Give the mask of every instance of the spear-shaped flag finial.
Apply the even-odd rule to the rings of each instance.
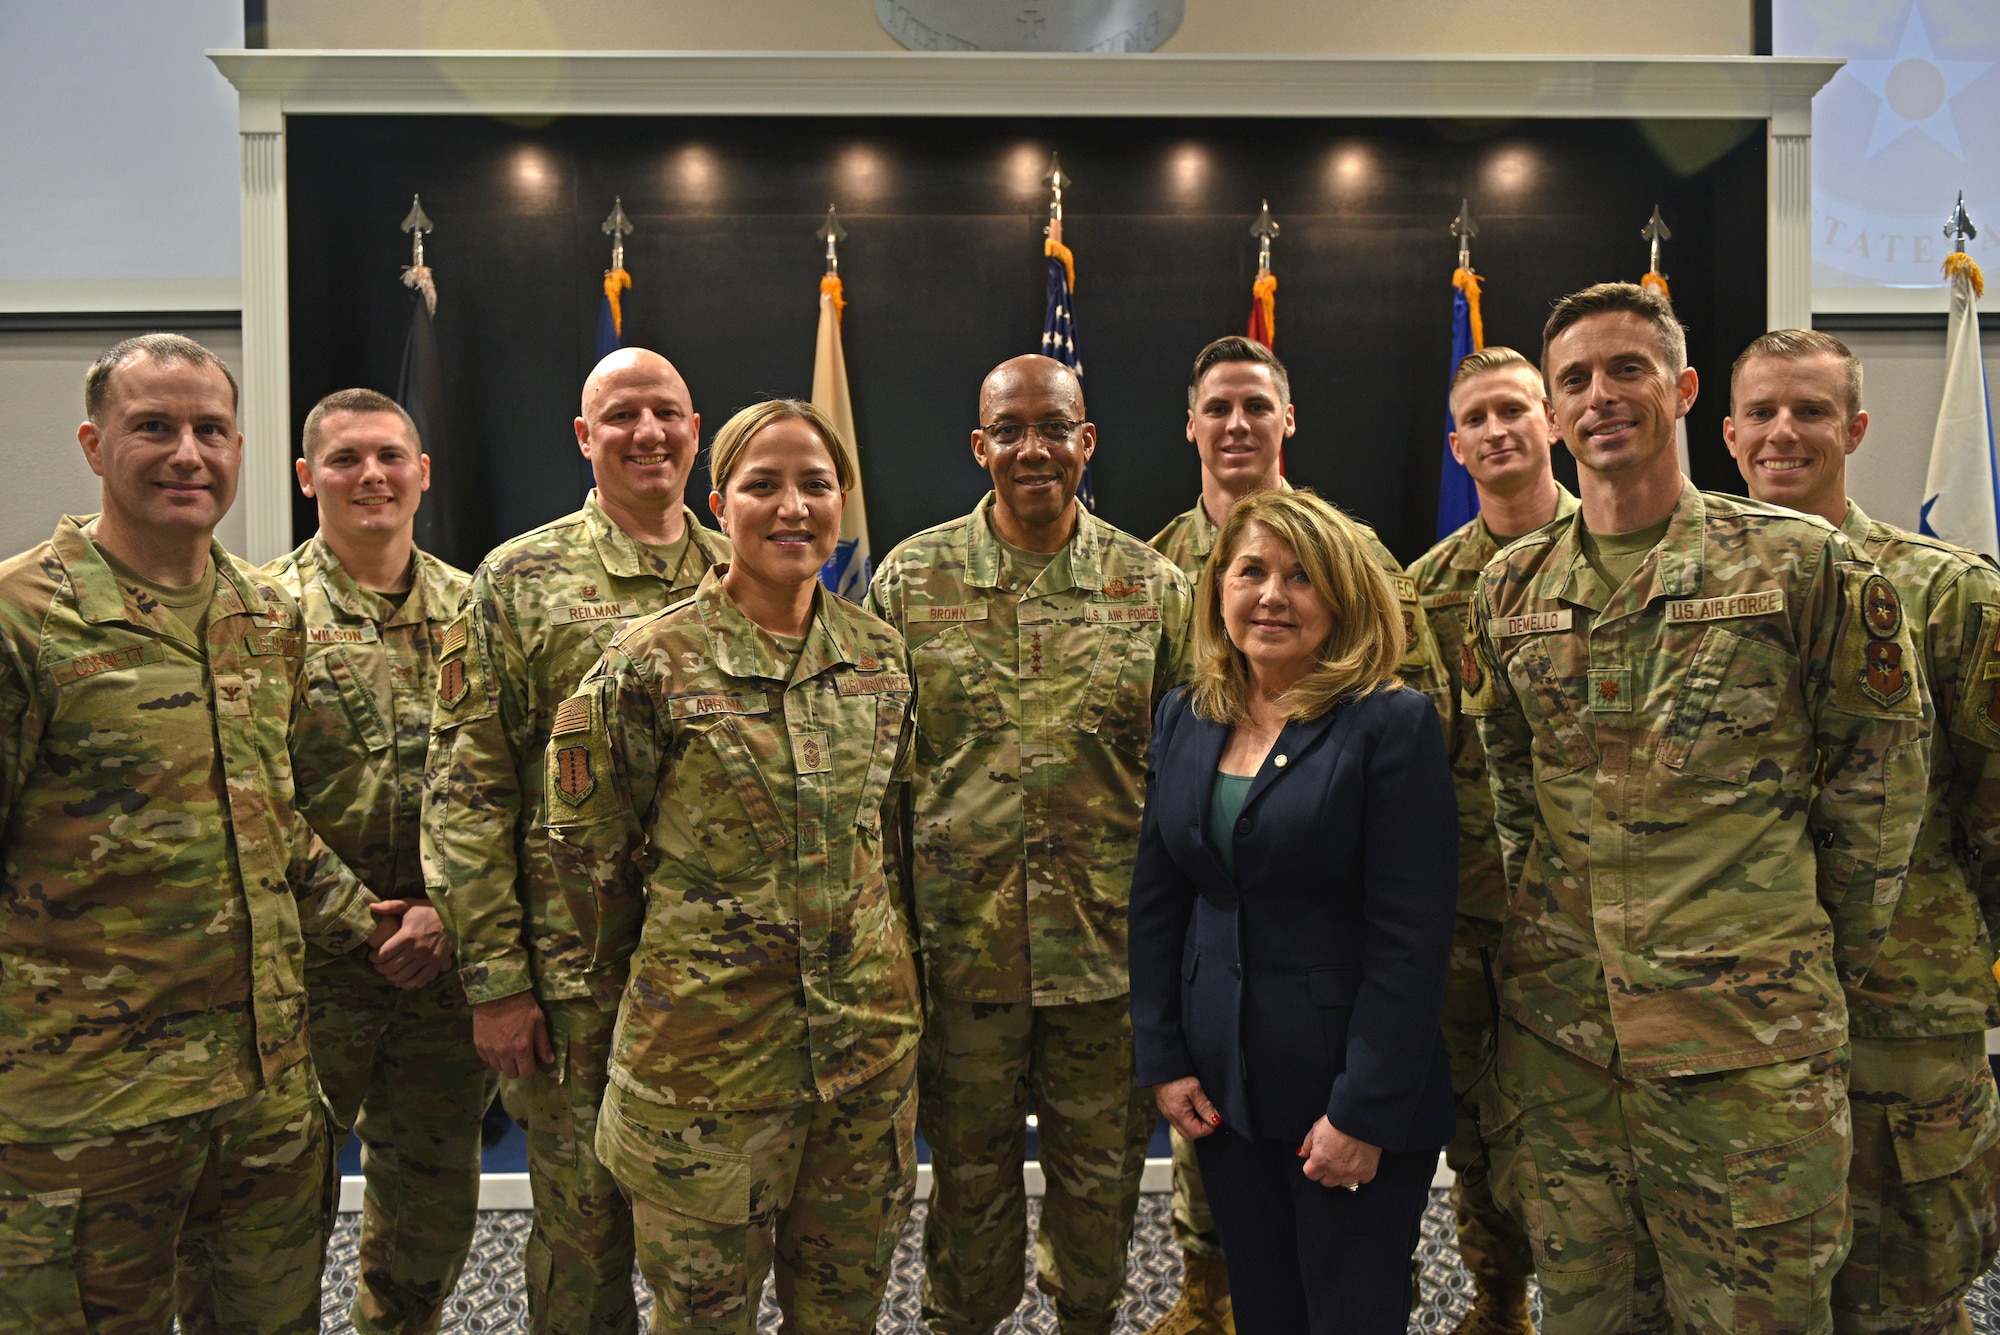
[[[614,196],[614,208],[600,226],[600,231],[610,236],[612,240],[612,255],[610,272],[623,269],[624,238],[636,229],[622,208],[622,196]]]
[[[412,242],[412,256],[410,264],[403,269],[400,279],[404,284],[423,295],[429,313],[434,315],[437,297],[432,271],[426,264],[424,249],[424,235],[434,230],[433,223],[421,206],[420,195],[413,195],[412,207],[401,224],[399,229],[411,234]]]
[[[1071,179],[1062,171],[1058,154],[1052,154],[1050,171],[1041,179],[1051,192],[1048,235],[1057,244],[1061,244],[1061,226],[1063,218],[1063,192],[1071,183]]]
[[[1262,204],[1260,214],[1250,228],[1250,234],[1259,240],[1259,256],[1258,267],[1260,272],[1269,272],[1271,265],[1272,243],[1280,232],[1280,225],[1272,218],[1267,199]]]
[[[1642,228],[1641,236],[1650,242],[1649,257],[1649,271],[1665,277],[1660,264],[1661,243],[1672,238],[1672,232],[1665,222],[1656,203],[1647,224]]]
[[[1469,200],[1462,197],[1460,211],[1451,224],[1451,232],[1459,241],[1458,268],[1471,270],[1470,242],[1479,233],[1480,227],[1469,205]]]
[[[848,233],[838,218],[836,205],[830,204],[824,221],[815,235],[826,243],[825,255],[828,273],[835,273],[838,269],[837,244],[847,239]]]
[[[1961,189],[1952,213],[1948,218],[1944,228],[1944,235],[1954,242],[1955,253],[1965,253],[1967,240],[1976,239],[1978,233],[1965,208],[1964,195]]]

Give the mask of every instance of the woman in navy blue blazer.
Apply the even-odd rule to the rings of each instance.
[[[1439,1025],[1456,896],[1456,805],[1439,721],[1431,702],[1396,679],[1403,629],[1394,593],[1350,520],[1310,491],[1274,491],[1243,500],[1226,519],[1198,591],[1194,680],[1159,706],[1130,911],[1131,994],[1140,1084],[1153,1086],[1161,1112],[1194,1142],[1224,1250],[1239,1335],[1404,1331],[1413,1253],[1437,1153],[1453,1132],[1452,1083]]]

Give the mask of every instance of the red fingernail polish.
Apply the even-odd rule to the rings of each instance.
[[[1222,1120],[1219,1114],[1211,1114],[1209,1120],[1212,1125],[1217,1126],[1221,1125]]]

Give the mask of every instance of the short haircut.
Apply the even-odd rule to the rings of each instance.
[[[1264,366],[1269,370],[1278,390],[1281,407],[1291,404],[1288,374],[1283,364],[1270,349],[1254,340],[1238,335],[1230,335],[1215,340],[1203,348],[1195,359],[1188,386],[1189,407],[1194,408],[1199,385],[1203,377],[1218,364],[1248,362]]]
[[[413,420],[404,408],[392,398],[375,390],[357,387],[335,391],[322,398],[308,414],[303,427],[301,439],[302,456],[310,463],[314,459],[324,431],[326,418],[337,413],[389,413],[400,419],[411,440],[421,453],[423,447],[420,434]]]
[[[188,364],[200,367],[210,367],[220,372],[229,386],[232,412],[238,409],[240,402],[239,387],[233,374],[222,359],[200,343],[179,334],[157,332],[139,335],[120,341],[100,355],[86,371],[84,386],[86,417],[93,422],[100,422],[101,415],[111,401],[115,373],[125,360],[137,355],[145,355],[158,365]]]
[[[717,433],[710,447],[711,487],[718,492],[723,491],[749,441],[765,427],[784,420],[801,420],[811,426],[826,444],[833,463],[837,484],[843,493],[851,492],[856,481],[852,448],[827,414],[809,402],[795,399],[771,399],[744,408],[731,417]]]
[[[1332,613],[1332,628],[1310,671],[1280,697],[1279,703],[1288,719],[1314,720],[1341,702],[1402,684],[1395,671],[1404,651],[1404,627],[1400,605],[1387,575],[1376,562],[1360,526],[1309,488],[1260,492],[1237,503],[1225,518],[1197,587],[1191,704],[1197,715],[1212,722],[1240,723],[1247,721],[1250,678],[1246,657],[1229,641],[1222,611],[1222,585],[1236,549],[1252,524],[1263,527],[1295,553],[1315,592]]]
[[[1770,331],[1753,340],[1732,364],[1730,376],[1731,410],[1733,414],[1737,378],[1743,367],[1753,358],[1765,356],[1788,359],[1803,359],[1824,355],[1836,357],[1842,362],[1845,378],[1847,417],[1851,420],[1862,410],[1863,366],[1844,342],[1830,334],[1815,330],[1789,328]]]
[[[1549,347],[1561,333],[1584,318],[1603,313],[1627,312],[1639,315],[1651,324],[1667,359],[1669,375],[1676,377],[1687,368],[1686,337],[1668,299],[1654,291],[1634,283],[1598,283],[1562,298],[1555,306],[1543,329],[1542,366],[1545,377],[1553,379],[1549,362]]]
[[[1510,369],[1525,369],[1541,389],[1542,396],[1546,398],[1546,385],[1541,372],[1525,355],[1509,347],[1494,345],[1474,351],[1461,360],[1448,389],[1448,397],[1466,382],[1478,376]]]

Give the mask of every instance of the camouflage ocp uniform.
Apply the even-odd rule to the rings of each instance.
[[[369,892],[314,840],[295,808],[286,731],[298,696],[303,648],[297,609],[278,587],[213,543],[214,588],[197,634],[144,590],[118,579],[79,518],[64,518],[51,540],[0,565],[0,1088],[0,1326],[16,1331],[163,1330],[173,1312],[175,1277],[201,1301],[182,1303],[183,1330],[316,1331],[332,1162],[325,1117],[307,1053],[304,936],[336,951],[360,947],[374,928]]]
[[[1493,823],[1493,801],[1486,757],[1472,720],[1463,715],[1459,702],[1466,678],[1479,673],[1471,615],[1480,576],[1500,548],[1483,518],[1475,516],[1416,561],[1410,571],[1452,686],[1446,732],[1459,815],[1458,902],[1442,1019],[1460,1108],[1454,1139],[1446,1146],[1446,1161],[1456,1175],[1452,1192],[1460,1256],[1475,1278],[1491,1277],[1494,1285],[1515,1292],[1532,1274],[1533,1262],[1521,1224],[1496,1205],[1471,1090],[1490,1068],[1498,1020],[1494,1005],[1495,975],[1507,899]],[[1559,484],[1555,522],[1576,512],[1578,500]]]
[[[2000,992],[1992,972],[1994,927],[2000,924],[2000,571],[1973,553],[1870,519],[1851,502],[1842,530],[1895,585],[1918,650],[1916,662],[1934,707],[1934,728],[1924,820],[1887,940],[1868,974],[1847,990],[1853,1053],[1849,1093],[1854,1123],[1854,1160],[1849,1184],[1855,1243],[1833,1286],[1836,1329],[1852,1333],[1970,1331],[1956,1316],[1957,1303],[2000,1253],[1995,1191],[2000,1184],[2000,1098],[1984,1051],[1983,1030],[2000,1026]]]
[[[311,949],[307,959],[312,1045],[321,1082],[338,1123],[352,1126],[363,1144],[364,1203],[352,1324],[363,1333],[434,1331],[468,1252],[477,1220],[481,1116],[491,1096],[494,1077],[473,1047],[470,1011],[458,978],[449,968],[421,990],[397,989],[360,952],[338,955]],[[411,589],[399,604],[357,583],[318,535],[267,567],[267,573],[299,603],[306,645],[305,696],[292,743],[298,806],[324,831],[332,849],[383,896],[422,902],[426,896],[420,864],[419,819],[439,642],[458,612],[470,577],[425,552],[415,552]]]
[[[555,719],[546,782],[555,867],[596,958],[628,972],[597,1135],[597,1155],[632,1196],[641,1270],[656,1296],[654,1329],[754,1332],[761,1288],[775,1256],[777,1294],[789,1329],[870,1335],[915,1186],[915,1051],[922,1015],[914,939],[900,863],[902,796],[910,771],[912,682],[901,638],[885,623],[822,589],[797,657],[737,609],[712,572],[689,602],[627,626]]]
[[[1827,1330],[1831,1279],[1848,1248],[1847,1009],[1842,992],[1874,963],[1889,925],[1923,811],[1928,731],[1909,628],[1894,588],[1846,538],[1815,518],[1685,487],[1661,540],[1618,589],[1606,588],[1580,550],[1581,512],[1509,547],[1485,570],[1475,604],[1479,677],[1464,693],[1488,754],[1509,904],[1498,969],[1503,1026],[1481,1121],[1494,1156],[1494,1193],[1527,1224],[1549,1335],[1631,1329]]]
[[[531,1323],[537,1334],[636,1329],[630,1274],[633,1262],[630,1209],[592,1150],[614,1013],[593,998],[589,950],[578,933],[549,861],[543,762],[556,709],[576,688],[622,623],[688,597],[710,566],[727,559],[728,539],[700,525],[684,506],[685,547],[671,559],[633,540],[608,517],[592,492],[581,510],[496,547],[475,573],[462,615],[443,632],[433,712],[422,830],[426,883],[455,944],[460,979],[473,1006],[532,990],[546,1017],[556,1061],[509,1092],[510,1108],[525,1119],[536,1220],[525,1253]]]
[[[1449,727],[1455,708],[1453,689],[1436,635],[1424,614],[1417,584],[1369,526],[1355,519],[1375,563],[1389,575],[1402,613],[1405,636],[1404,651],[1397,670],[1404,681],[1430,697]],[[1173,1234],[1185,1253],[1221,1257],[1221,1241],[1209,1208],[1192,1143],[1175,1130],[1170,1132],[1173,1158],[1172,1183]],[[1193,506],[1172,520],[1147,543],[1184,572],[1191,590],[1197,587],[1220,532],[1199,496]],[[1291,490],[1289,482],[1280,482],[1283,489]]]
[[[991,493],[971,515],[913,536],[884,558],[866,604],[905,634],[917,681],[917,765],[913,786],[912,878],[926,974],[926,1021],[920,1057],[921,1118],[936,1174],[925,1234],[925,1321],[941,1335],[983,1335],[1018,1304],[1023,1282],[1018,1260],[1027,1239],[1021,1165],[1029,1093],[1038,1112],[1040,1157],[1050,1181],[1036,1246],[1038,1279],[1070,1335],[1108,1330],[1118,1304],[1146,1144],[1156,1117],[1149,1092],[1133,1088],[1126,916],[1154,704],[1183,676],[1191,605],[1185,577],[1159,554],[1079,508],[1075,535],[1038,574],[1022,568],[993,531]]]

